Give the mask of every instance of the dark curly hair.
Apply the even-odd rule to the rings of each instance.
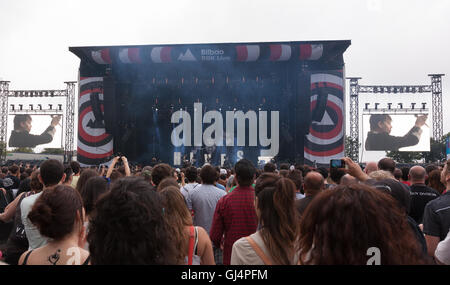
[[[396,201],[390,195],[363,184],[354,183],[349,185],[340,186],[328,191],[323,191],[314,198],[301,218],[300,227],[300,241],[299,248],[301,264],[328,265],[365,265],[370,258],[367,254],[367,250],[372,247],[377,247],[381,253],[381,265],[409,265],[426,264],[429,260],[425,260],[420,247],[407,221],[405,211],[398,206]]]
[[[78,192],[70,186],[59,185],[54,188],[43,192],[34,205],[28,216],[30,220],[38,229],[41,235],[58,241],[62,239],[71,233],[77,220],[77,214],[82,218],[83,209],[82,200]]]
[[[169,234],[163,214],[162,202],[157,193],[153,191],[151,185],[142,178],[138,177],[126,177],[118,180],[113,184],[110,192],[100,198],[91,217],[89,231],[87,238],[92,264],[112,265],[119,264],[129,265],[133,264],[162,265],[177,264],[175,246]]]

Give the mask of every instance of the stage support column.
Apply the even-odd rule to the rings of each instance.
[[[4,162],[6,159],[7,137],[7,132],[8,110],[8,101],[9,81],[0,81],[0,161]]]
[[[443,120],[442,97],[442,77],[445,74],[428,74],[431,78],[432,100],[432,118],[433,122],[432,137],[435,141],[439,141],[443,135]]]
[[[68,162],[72,161],[74,145],[75,113],[75,86],[76,82],[71,81],[69,82],[65,82],[67,95],[66,100],[66,106],[65,129],[65,135],[64,156],[64,162]]]
[[[359,77],[351,77],[350,80],[350,138],[352,142],[350,149],[349,157],[355,162],[359,162],[359,104],[358,100],[359,90],[359,85],[358,80],[362,78]]]

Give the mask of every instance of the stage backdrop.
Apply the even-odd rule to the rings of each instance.
[[[112,156],[122,152],[130,160],[146,164],[156,160],[178,166],[189,160],[198,166],[206,162],[223,165],[232,164],[242,158],[247,158],[256,163],[273,158],[280,162],[327,165],[330,159],[343,157],[345,127],[343,54],[351,41],[318,41],[311,42],[245,43],[94,47],[70,47],[71,51],[81,59],[79,87],[78,161],[86,165],[96,165],[111,160]]]

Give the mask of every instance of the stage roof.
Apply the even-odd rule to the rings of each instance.
[[[336,41],[306,41],[272,42],[232,43],[183,44],[140,45],[120,46],[69,47],[69,50],[80,58],[83,64],[86,64],[92,67],[118,64],[133,65],[139,64],[144,65],[201,64],[205,63],[214,64],[256,63],[279,62],[315,62],[325,64],[343,64],[343,60],[342,55],[351,44],[351,40],[338,40]]]

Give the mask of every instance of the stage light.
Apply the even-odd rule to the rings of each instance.
[[[52,104],[47,104],[49,105],[49,109],[52,110]]]
[[[30,110],[33,110],[33,105],[31,104],[29,104]]]
[[[11,111],[14,111],[15,110],[15,106],[12,104],[9,106],[11,107]]]
[[[365,109],[366,111],[369,107],[370,103],[365,103]]]
[[[391,107],[392,103],[388,103],[387,106],[388,104],[388,109],[391,110]]]
[[[380,103],[375,103],[375,110],[377,110]]]
[[[411,109],[415,109],[415,104],[417,103],[411,103]]]
[[[22,110],[23,109],[23,105],[21,104],[19,104],[19,110]]]
[[[38,104],[39,110],[42,110],[42,105],[40,104]]]
[[[423,102],[422,105],[422,109],[425,109],[426,108],[426,104],[428,103]]]
[[[58,108],[61,112],[62,108],[62,104],[58,104]]]
[[[398,103],[399,109],[403,109],[403,104],[402,103]]]

